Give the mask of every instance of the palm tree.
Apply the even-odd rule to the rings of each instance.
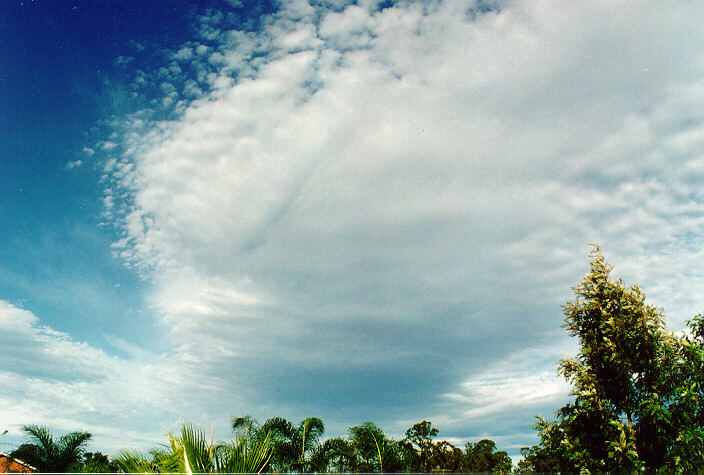
[[[232,428],[236,437],[243,438],[258,439],[265,435],[261,425],[251,415],[247,415],[242,417],[237,417],[232,419]]]
[[[351,473],[364,471],[359,469],[361,462],[358,454],[353,443],[348,440],[338,437],[324,440],[319,449],[314,452],[310,458],[310,470],[314,472],[323,473]]]
[[[392,473],[404,471],[404,447],[396,441],[388,438],[380,428],[371,422],[366,422],[357,426],[350,427],[348,439],[336,438],[325,440],[311,455],[308,462],[307,469],[314,472],[363,473],[375,472],[386,473]]]
[[[22,426],[21,430],[29,437],[29,442],[21,445],[10,454],[14,457],[18,458],[35,467],[41,472],[66,472],[78,470],[82,462],[85,446],[91,437],[90,432],[76,431],[60,436],[57,442],[47,427],[35,425]]]
[[[231,473],[260,473],[268,467],[271,451],[270,437],[266,436],[258,440],[240,436],[229,442],[214,444],[212,434],[209,442],[202,430],[188,423],[181,426],[181,435],[177,436],[170,432],[167,433],[169,444],[160,449],[152,450],[150,459],[139,451],[122,450],[118,452],[114,460],[119,469],[125,473]]]
[[[396,441],[387,438],[381,428],[370,422],[366,422],[360,425],[349,428],[350,437],[349,435],[350,442],[359,458],[359,471],[368,472],[393,473],[401,470],[403,465],[401,453],[401,447]]]
[[[267,420],[259,429],[272,434],[273,451],[272,464],[275,469],[288,472],[305,472],[311,470],[311,459],[320,448],[319,440],[324,433],[324,424],[322,420],[316,417],[309,417],[300,422],[298,426],[294,426],[291,422],[281,417],[275,417]]]

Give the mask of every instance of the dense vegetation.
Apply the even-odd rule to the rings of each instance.
[[[579,338],[580,350],[576,357],[560,361],[559,371],[573,386],[573,400],[558,411],[553,422],[539,416],[535,426],[540,443],[522,450],[523,459],[517,465],[518,472],[700,472],[704,470],[704,315],[697,315],[687,322],[688,328],[680,337],[666,330],[662,310],[645,303],[645,296],[638,287],[625,287],[622,281],[610,278],[611,268],[595,246],[589,272],[574,290],[577,298],[564,306],[565,326],[571,336]],[[90,433],[74,431],[55,440],[45,427],[24,426],[28,441],[10,454],[45,472],[159,472],[163,473],[272,472],[510,472],[513,464],[506,452],[496,450],[495,442],[486,439],[466,444],[463,450],[446,441],[435,441],[439,431],[425,420],[410,427],[402,440],[391,439],[371,421],[350,428],[347,437],[323,440],[324,422],[312,416],[296,424],[277,416],[260,424],[249,416],[233,418],[234,440],[216,443],[200,429],[183,424],[180,434],[167,433],[168,444],[147,454],[122,450],[111,459],[102,454],[84,452]]]
[[[626,288],[622,281],[610,278],[611,269],[596,246],[592,258],[590,271],[575,289],[576,299],[564,306],[565,325],[570,335],[579,338],[580,352],[575,358],[562,360],[558,371],[573,385],[574,401],[559,409],[554,422],[539,417],[536,426],[540,440],[538,445],[522,450],[524,459],[518,464],[521,471],[564,472],[704,471],[704,316],[698,314],[688,322],[688,330],[680,337],[665,329],[662,310],[646,304],[644,295],[638,287]]]
[[[441,471],[464,472],[511,472],[512,462],[505,452],[497,451],[494,441],[484,439],[474,444],[466,443],[464,452],[446,441],[434,441],[438,431],[429,421],[419,422],[406,431],[406,436],[401,442],[388,438],[380,428],[370,422],[351,427],[347,437],[321,440],[324,433],[324,422],[314,417],[305,419],[296,425],[280,417],[271,418],[261,425],[253,418],[246,416],[233,419],[234,439],[228,442],[214,442],[212,434],[209,439],[202,430],[189,424],[182,425],[180,434],[167,433],[167,444],[146,454],[133,450],[121,450],[111,459],[100,453],[85,453],[85,446],[91,435],[84,432],[76,432],[62,436],[57,443],[46,428],[26,425],[23,429],[29,437],[28,441],[10,454],[44,472],[205,473],[316,472],[355,472],[359,473],[380,472],[422,472]]]

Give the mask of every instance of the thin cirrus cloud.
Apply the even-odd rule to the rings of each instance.
[[[588,242],[600,242],[619,275],[642,286],[654,302],[664,306],[675,328],[702,307],[701,288],[704,156],[704,57],[700,51],[703,8],[695,3],[630,5],[625,2],[578,3],[513,1],[489,6],[484,2],[400,2],[386,9],[371,1],[347,6],[296,1],[263,18],[259,30],[240,30],[215,10],[199,18],[199,37],[177,48],[159,69],[135,72],[135,91],[162,91],[141,99],[148,107],[123,118],[113,138],[94,147],[110,154],[104,176],[110,218],[122,234],[114,254],[148,278],[150,302],[170,352],[155,358],[203,382],[206,392],[181,391],[176,409],[188,408],[205,422],[250,412],[261,418],[279,414],[298,420],[309,415],[321,416],[341,435],[349,425],[372,419],[397,436],[415,421],[432,417],[446,437],[465,440],[489,433],[514,453],[534,440],[528,434],[534,413],[549,415],[567,396],[567,388],[554,374],[554,361],[575,347],[563,336],[560,307],[587,268]],[[152,385],[155,395],[191,386],[184,378]]]
[[[59,433],[85,429],[94,435],[92,444],[99,450],[111,453],[121,447],[151,448],[168,429],[188,415],[196,420],[205,420],[206,415],[185,398],[183,394],[208,402],[215,390],[212,384],[201,380],[199,372],[182,359],[170,354],[159,354],[116,337],[105,336],[111,347],[119,349],[126,357],[111,356],[103,350],[75,340],[69,335],[46,326],[32,313],[12,303],[0,300],[0,329],[4,337],[0,354],[3,364],[0,374],[4,382],[0,403],[4,426],[13,429],[9,438],[18,444],[22,442],[18,429],[25,424],[40,423]],[[237,396],[231,396],[230,401],[237,401]]]
[[[110,427],[110,421],[123,421],[135,406],[154,410],[159,396],[155,396],[159,382],[158,373],[151,374],[149,362],[132,363],[109,356],[101,350],[71,339],[69,335],[40,324],[39,319],[30,312],[6,301],[0,301],[0,329],[3,335],[3,343],[0,353],[3,363],[1,374],[4,382],[0,406],[5,427],[41,422],[65,430],[75,430],[77,425],[98,434],[99,443],[106,447],[109,441],[121,445],[120,435],[127,427]],[[146,439],[137,431],[129,431],[132,441]]]

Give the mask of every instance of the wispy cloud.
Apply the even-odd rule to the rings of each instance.
[[[190,402],[182,401],[182,395],[199,393],[207,400],[212,387],[200,380],[197,374],[177,359],[157,354],[112,337],[108,338],[110,345],[127,354],[128,358],[112,357],[103,350],[72,339],[69,335],[41,324],[35,314],[0,299],[0,330],[5,337],[0,353],[3,364],[0,374],[4,382],[0,403],[4,426],[16,434],[21,425],[32,423],[46,424],[60,431],[72,431],[79,427],[87,429],[92,433],[95,446],[105,451],[112,451],[121,446],[152,447],[166,428],[174,424],[187,413],[195,420],[206,421],[202,412]],[[227,427],[221,427],[219,431],[227,433]]]

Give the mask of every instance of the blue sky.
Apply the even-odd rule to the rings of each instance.
[[[224,1],[189,2],[8,1],[0,3],[0,324],[3,387],[0,391],[0,422],[10,430],[0,449],[20,440],[19,425],[39,422],[62,432],[82,428],[95,433],[94,448],[151,447],[181,420],[211,425],[225,438],[231,416],[250,414],[262,420],[279,414],[295,421],[314,415],[326,420],[329,436],[344,435],[348,427],[371,419],[396,438],[420,419],[432,419],[443,437],[458,444],[488,436],[513,456],[536,439],[531,427],[535,413],[550,416],[567,398],[569,387],[555,375],[555,361],[576,350],[561,328],[561,307],[587,268],[588,243],[599,242],[618,276],[643,288],[652,303],[663,307],[673,331],[703,307],[704,153],[703,7],[691,1],[668,6],[646,1],[636,11],[626,2],[565,3],[548,1],[310,2],[265,3]]]

